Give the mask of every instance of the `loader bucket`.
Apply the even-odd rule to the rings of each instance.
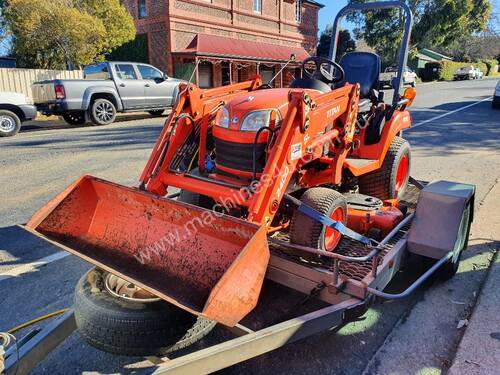
[[[36,213],[27,225],[28,230],[95,265],[129,281],[165,300],[195,314],[203,316],[229,326],[234,326],[256,306],[269,259],[269,252],[265,228],[228,216],[173,200],[157,197],[151,194],[88,176],[84,176]]]

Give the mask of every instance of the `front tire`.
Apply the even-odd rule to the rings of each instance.
[[[342,235],[332,228],[328,227],[304,214],[296,210],[293,215],[290,227],[290,237],[292,243],[326,251],[334,251],[340,242]],[[307,190],[301,198],[302,202],[320,213],[344,224],[347,222],[347,202],[344,196],[340,193],[331,189],[320,187],[316,187]]]
[[[105,279],[107,272],[94,268],[82,277],[75,288],[74,307],[76,324],[80,333],[89,344],[101,350],[114,354],[134,356],[161,355],[184,348],[201,339],[213,329],[216,323],[200,317],[195,316],[173,305],[163,301],[147,302],[130,301],[113,296],[106,290]]]
[[[0,110],[0,137],[11,137],[17,134],[21,127],[21,121],[18,115],[11,111],[5,110]]]
[[[395,137],[392,142],[388,150],[381,168],[375,171],[359,177],[359,187],[360,193],[378,198],[382,200],[401,198],[407,187],[410,175],[411,161],[411,153],[409,143],[404,139],[400,137]]]
[[[116,118],[116,108],[114,104],[108,99],[101,98],[93,101],[90,108],[89,115],[91,120],[94,125],[98,125],[100,126],[104,125],[108,125],[114,122]]]

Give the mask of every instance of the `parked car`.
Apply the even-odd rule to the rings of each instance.
[[[500,109],[500,81],[498,81],[498,82],[495,89],[492,102],[492,107],[498,109]]]
[[[471,65],[472,66],[467,66],[461,67],[456,70],[454,74],[454,80],[464,80],[477,79],[481,79],[483,78],[483,74],[481,70]]]
[[[165,110],[170,107],[177,96],[179,83],[184,81],[169,77],[158,69],[148,64],[127,62],[103,62],[84,67],[84,80],[57,80],[38,82],[32,85],[34,102],[39,111],[46,115],[60,115],[71,125],[83,124],[89,121],[96,125],[106,125],[114,122],[117,112],[141,112],[146,111],[155,116],[162,115]]]
[[[475,69],[476,74],[475,79],[483,79],[483,72],[479,69]]]
[[[24,94],[9,92],[0,92],[0,137],[8,137],[16,135],[19,131],[23,122],[32,120],[36,118],[37,112],[36,107],[30,103],[29,99]]]
[[[387,67],[380,75],[379,82],[380,80],[380,87],[383,88],[387,86],[393,87],[392,83],[394,78],[396,78],[398,70],[397,67]],[[415,88],[418,75],[412,70],[408,67],[406,67],[403,74],[403,85],[410,85]]]

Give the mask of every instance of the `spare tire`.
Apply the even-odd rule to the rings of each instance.
[[[143,302],[117,297],[111,294],[105,286],[105,280],[108,272],[95,268],[84,275],[79,281],[76,287],[74,301],[74,307],[76,324],[80,333],[89,344],[103,351],[115,354],[134,356],[161,355],[184,348],[198,341],[210,332],[215,326],[216,322],[193,315],[169,303],[159,300]]]

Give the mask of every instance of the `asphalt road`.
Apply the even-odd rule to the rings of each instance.
[[[89,174],[127,185],[135,185],[163,123],[163,119],[133,116],[124,121],[105,127],[58,128],[54,129],[30,127],[14,138],[0,140],[0,273],[57,253],[57,249],[43,243],[15,226],[27,221],[34,211],[83,174]],[[408,300],[375,305],[361,321],[349,324],[336,332],[327,332],[223,371],[228,374],[287,374],[292,373],[329,374],[385,373],[391,369],[379,365],[388,338],[401,328],[401,323],[416,309],[433,309],[432,319],[439,323],[432,337],[422,337],[416,346],[401,347],[402,357],[395,373],[415,373],[430,369],[432,373],[438,373],[449,366],[460,332],[454,328],[461,312],[460,307],[436,304],[435,300],[459,300],[467,306],[471,305],[486,273],[488,260],[480,256],[450,284],[437,285],[437,296],[429,300],[425,297],[435,285],[428,285]],[[425,180],[440,178],[476,184],[478,208],[500,177],[500,111],[492,111],[489,99],[497,80],[486,79],[481,81],[452,82],[420,85],[412,112],[414,128],[404,134],[413,145],[412,175]],[[30,270],[15,277],[0,280],[0,332],[30,319],[71,305],[74,284],[90,265],[73,257],[66,257],[38,269]],[[111,373],[131,371],[139,359],[113,356],[91,348],[75,333],[34,370],[36,374]],[[429,324],[429,316],[423,315],[411,332],[418,337],[418,331]],[[404,288],[405,277],[390,286],[395,290]],[[216,341],[224,333],[216,332],[204,342]],[[472,249],[466,253],[476,255]]]

